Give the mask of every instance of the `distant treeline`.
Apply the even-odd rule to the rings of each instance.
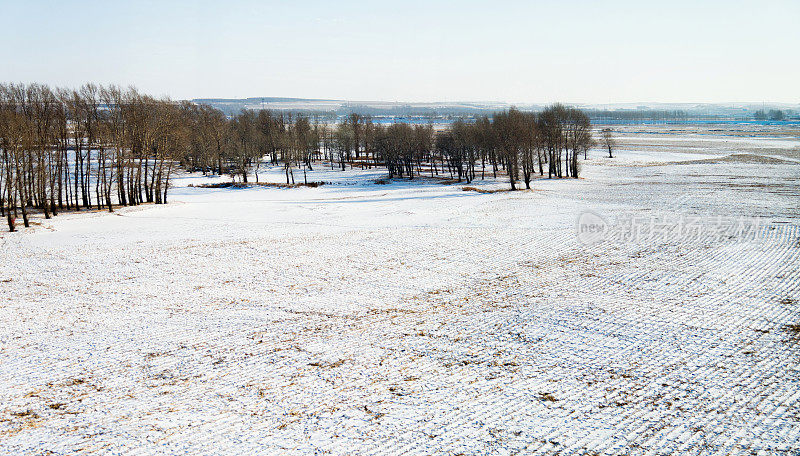
[[[786,113],[782,110],[777,110],[773,109],[768,111],[760,110],[756,111],[753,116],[755,120],[783,121],[788,117],[788,113]]]
[[[793,111],[772,109],[767,111],[759,110],[752,112],[743,112],[735,115],[713,114],[680,110],[586,110],[587,115],[596,123],[601,123],[610,121],[633,122],[642,122],[646,121],[661,122],[711,121],[733,121],[737,120],[776,121],[782,121],[792,118]]]
[[[683,121],[687,120],[691,117],[686,111],[680,110],[585,110],[586,114],[595,122],[600,122],[612,120],[615,121]]]
[[[416,122],[423,122],[426,118],[439,123],[447,123],[460,118],[473,120],[485,115],[491,117],[492,113],[502,109],[485,103],[449,103],[433,104],[411,103],[351,102],[346,101],[291,98],[248,98],[246,99],[197,99],[192,101],[198,104],[206,104],[221,110],[228,116],[236,115],[243,109],[269,109],[275,111],[290,112],[331,122],[343,119],[353,113],[371,117],[377,122],[386,123],[411,118]],[[625,123],[660,122],[666,123],[724,121],[765,121],[798,120],[797,110],[780,108],[760,109],[752,105],[730,106],[698,104],[690,107],[624,107],[608,109],[587,107],[583,109],[593,122]],[[546,106],[534,105],[524,105],[517,108],[522,111],[541,112]]]
[[[270,109],[270,110],[302,115],[312,118],[317,118],[328,121],[334,121],[354,113],[364,116],[375,117],[418,117],[431,118],[444,117],[451,118],[474,117],[491,114],[490,110],[478,108],[447,109],[402,106],[387,108],[379,108],[362,105],[344,105],[331,109],[299,109],[295,108],[279,109]],[[228,116],[233,116],[244,110],[258,110],[270,108],[261,108],[257,103],[235,103],[214,101],[210,103],[205,103],[199,100],[193,100],[198,104],[206,104],[220,110]]]

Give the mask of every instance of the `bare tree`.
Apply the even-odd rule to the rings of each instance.
[[[601,133],[602,133],[602,139],[601,139],[603,147],[605,147],[608,151],[608,157],[613,158],[612,150],[615,145],[615,140],[613,136],[611,128],[604,128]]]

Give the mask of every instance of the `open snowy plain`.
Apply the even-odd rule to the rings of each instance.
[[[385,174],[376,170],[337,172],[317,167],[308,180],[330,182],[318,188],[207,189],[187,186],[211,180],[195,175],[178,178],[169,203],[90,214],[64,214],[19,233],[0,233],[0,454],[497,454],[800,454],[800,144],[798,135],[627,129],[619,134],[618,158],[606,159],[602,150],[591,151],[580,179],[536,180],[532,191],[479,193],[428,179],[375,184]],[[580,237],[578,219],[587,212],[603,227],[602,236]],[[265,170],[261,178],[281,182],[282,169]],[[472,187],[506,188],[506,182],[478,181]]]

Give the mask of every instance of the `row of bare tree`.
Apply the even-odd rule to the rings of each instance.
[[[500,171],[507,173],[512,189],[516,189],[520,177],[529,189],[533,174],[543,175],[546,166],[548,177],[578,177],[580,171],[578,158],[581,153],[585,154],[594,145],[589,118],[580,110],[555,104],[539,113],[523,112],[516,109],[495,113],[490,120],[486,115],[471,122],[458,120],[445,130],[437,132],[430,126],[412,125],[398,123],[385,127],[354,115],[337,126],[334,134],[333,149],[339,151],[341,167],[352,156],[363,161],[371,160],[376,164],[387,166],[389,177],[413,177],[428,168],[432,176],[449,171],[451,179],[471,181],[477,177],[479,166],[481,179],[485,177],[487,165],[495,178]]]
[[[473,122],[457,121],[444,131],[435,131],[431,125],[410,125],[402,122],[384,126],[358,114],[352,114],[334,126],[287,113],[279,114],[266,111],[244,111],[229,120],[209,107],[200,107],[204,124],[197,126],[201,137],[208,136],[205,147],[193,148],[184,159],[190,169],[199,169],[239,176],[245,183],[252,172],[258,180],[258,170],[264,157],[273,165],[284,164],[287,183],[294,183],[293,168],[312,169],[314,161],[322,159],[343,170],[350,166],[386,166],[390,177],[412,178],[427,171],[433,176],[449,172],[451,178],[469,182],[476,178],[479,166],[481,178],[485,177],[487,165],[495,178],[501,172],[507,174],[513,190],[521,179],[529,189],[533,174],[544,175],[546,167],[548,177],[578,177],[580,171],[578,157],[594,144],[589,119],[581,110],[554,105],[539,113],[522,112],[516,109],[495,113],[492,118],[482,117]]]
[[[48,218],[66,210],[97,209],[105,208],[112,212],[115,205],[137,205],[144,202],[166,203],[170,179],[177,158],[183,155],[194,139],[195,133],[192,129],[203,110],[190,103],[176,103],[169,100],[156,100],[133,89],[87,84],[78,89],[55,89],[39,84],[0,84],[0,216],[5,216],[9,227],[13,232],[16,218],[21,214],[24,225],[29,226],[29,211],[38,211]]]
[[[469,182],[477,176],[476,166],[480,165],[481,178],[485,175],[487,163],[496,178],[499,166],[507,173],[512,190],[517,188],[517,182],[521,179],[528,189],[534,174],[544,175],[546,167],[548,177],[578,177],[580,170],[578,158],[594,145],[589,118],[582,111],[556,104],[538,113],[524,112],[514,109],[495,113],[491,120],[486,117],[479,118],[475,123],[455,122],[450,129],[437,136],[436,143],[437,148],[457,174],[457,179],[465,178]]]

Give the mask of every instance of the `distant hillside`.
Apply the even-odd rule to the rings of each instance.
[[[239,99],[206,98],[195,99],[191,101],[201,104],[228,103],[280,103],[303,102],[333,102],[337,100],[311,99],[295,98],[281,97],[249,97],[251,98]]]
[[[209,105],[219,109],[228,114],[234,114],[244,109],[258,110],[263,109],[319,114],[332,116],[345,115],[355,112],[365,115],[378,116],[439,116],[443,115],[468,116],[485,113],[507,108],[512,105],[501,103],[416,103],[394,102],[358,101],[277,97],[252,97],[243,99],[225,99],[205,98],[191,100],[196,103]]]
[[[241,99],[201,98],[190,101],[213,106],[231,116],[245,109],[254,110],[269,110],[298,113],[325,118],[335,118],[355,112],[363,115],[398,118],[409,117],[441,118],[484,116],[514,106],[522,110],[537,111],[544,108],[545,104],[520,104],[496,102],[416,102],[353,101],[326,99],[313,99],[282,97],[252,97]],[[649,120],[660,121],[709,120],[750,120],[759,118],[757,112],[782,111],[785,120],[800,120],[800,104],[719,103],[715,104],[681,103],[618,103],[614,104],[575,104],[583,109],[594,119],[628,121]]]

